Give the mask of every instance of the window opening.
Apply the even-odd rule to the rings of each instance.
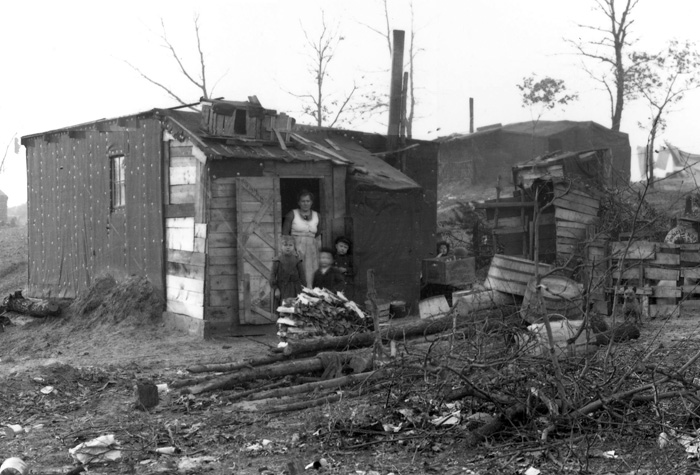
[[[111,211],[114,211],[124,207],[126,203],[125,180],[125,155],[115,155],[109,157],[110,163],[110,184],[111,198],[110,202],[111,206]]]

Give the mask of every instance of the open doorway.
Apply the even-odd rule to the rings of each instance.
[[[298,194],[303,190],[307,190],[314,194],[314,200],[312,209],[320,214],[321,209],[320,194],[320,179],[314,178],[280,178],[280,193],[282,216],[284,216],[291,211],[298,207]]]

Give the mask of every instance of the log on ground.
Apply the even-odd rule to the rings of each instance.
[[[21,292],[17,292],[4,299],[3,304],[7,311],[10,311],[36,317],[50,317],[59,315],[61,310],[58,304],[49,300],[33,300],[22,297]]]

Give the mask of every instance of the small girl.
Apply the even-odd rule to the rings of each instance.
[[[302,290],[302,286],[306,286],[304,266],[302,261],[297,255],[295,247],[295,242],[293,236],[283,235],[281,238],[282,243],[281,248],[281,255],[274,259],[270,280],[270,285],[273,290],[276,301],[275,307],[286,298],[295,298]]]

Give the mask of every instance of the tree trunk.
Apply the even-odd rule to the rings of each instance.
[[[42,300],[36,301],[23,298],[19,292],[14,295],[11,295],[4,300],[3,305],[7,310],[35,317],[45,317],[56,316],[60,314],[60,307],[54,302],[47,300]]]
[[[289,375],[320,371],[324,369],[324,365],[321,359],[317,357],[308,359],[298,360],[250,369],[244,369],[232,375],[227,375],[199,385],[183,390],[184,393],[196,394],[217,389],[230,389],[241,383],[258,379],[266,379],[285,376]]]
[[[336,337],[327,337],[310,340],[291,342],[284,350],[284,354],[288,356],[322,351],[337,350],[344,350],[352,348],[370,347],[374,344],[375,338],[373,333],[360,333],[351,335]],[[430,319],[420,320],[405,325],[388,327],[380,332],[380,338],[384,340],[393,340],[416,336],[433,334],[448,330],[452,327],[452,315]]]

